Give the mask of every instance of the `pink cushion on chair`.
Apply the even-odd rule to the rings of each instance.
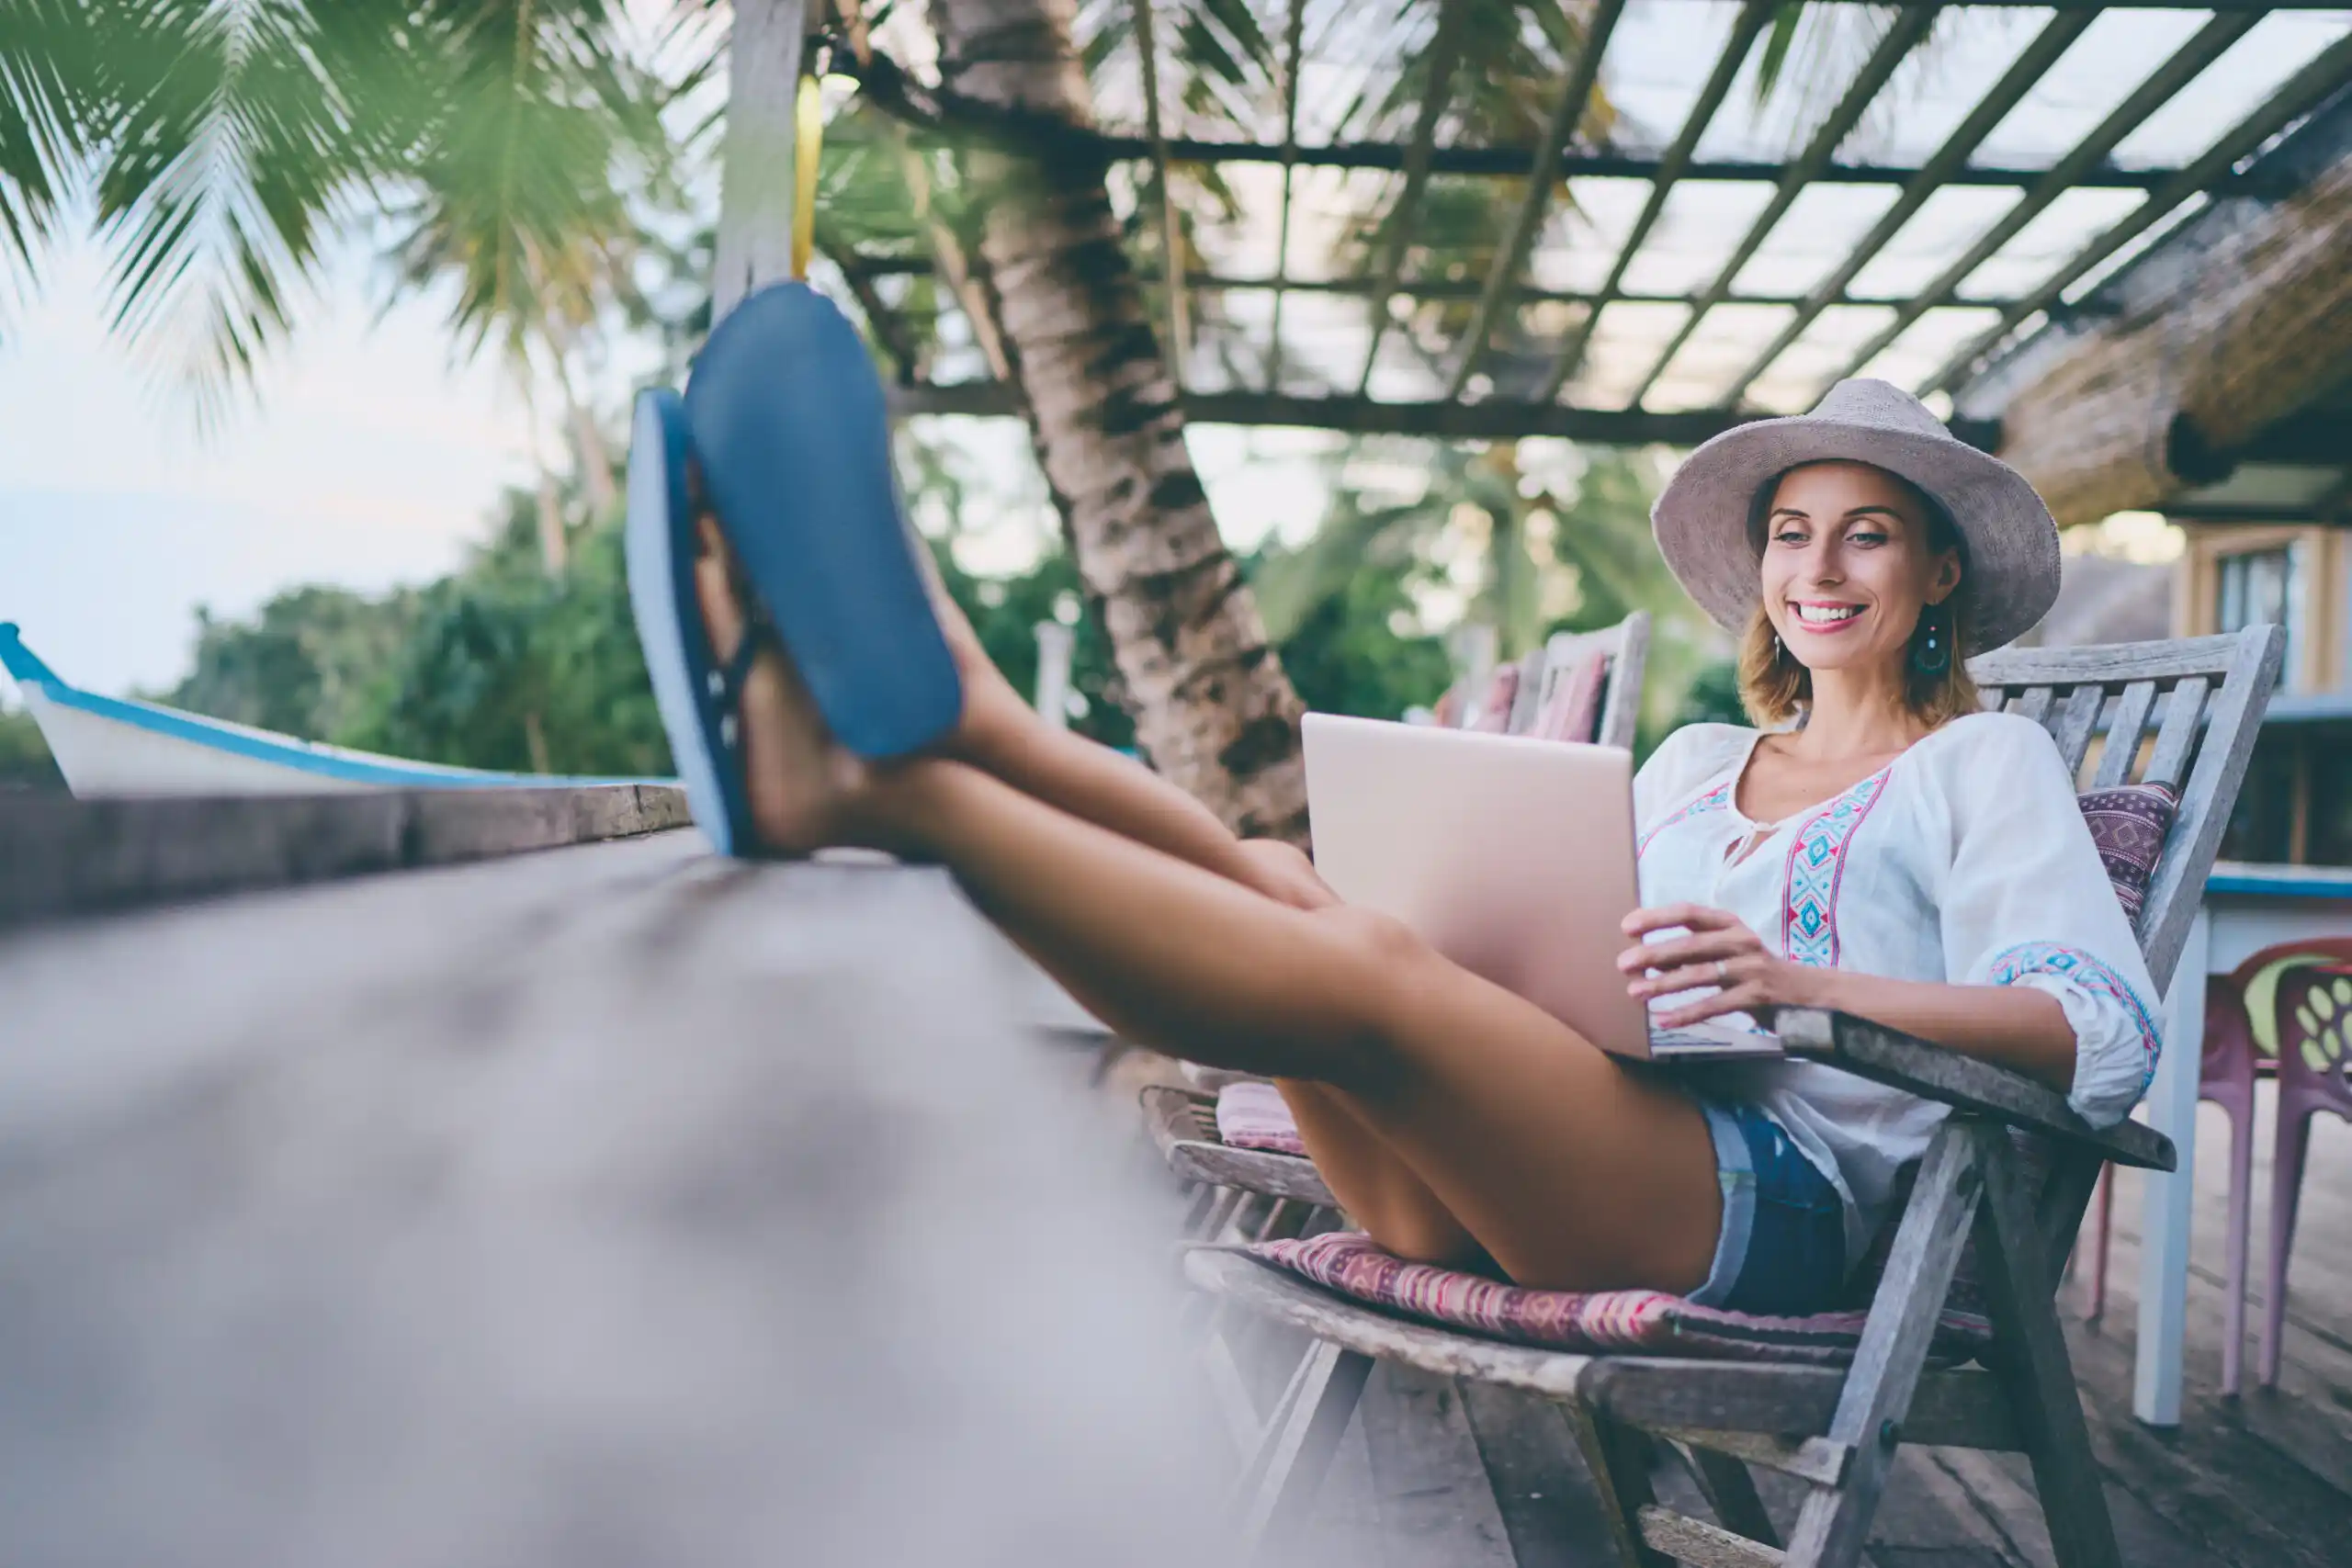
[[[1595,651],[1582,659],[1555,682],[1551,697],[1531,733],[1538,738],[1551,740],[1587,743],[1594,741],[1601,715],[1603,693],[1611,661],[1607,653]]]
[[[1474,1273],[1405,1261],[1384,1251],[1360,1232],[1256,1244],[1247,1250],[1258,1260],[1375,1308],[1510,1342],[1578,1352],[1644,1351],[1665,1355],[1840,1364],[1852,1359],[1866,1315],[1859,1310],[1797,1317],[1755,1316],[1700,1306],[1667,1292],[1644,1290],[1583,1292],[1529,1290]],[[1947,1309],[1939,1325],[1936,1359],[1948,1364],[1965,1360],[1990,1341],[1989,1323],[1979,1314]]]
[[[1303,1156],[1306,1152],[1291,1111],[1272,1084],[1249,1081],[1228,1084],[1218,1093],[1216,1114],[1219,1140],[1229,1146],[1262,1150]]]

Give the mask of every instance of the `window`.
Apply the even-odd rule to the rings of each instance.
[[[2292,553],[2286,547],[2229,555],[2220,559],[2217,629],[2227,634],[2258,623],[2289,626],[2294,573]]]

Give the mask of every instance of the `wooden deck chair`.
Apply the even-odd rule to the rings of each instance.
[[[1562,1351],[1526,1348],[1386,1314],[1229,1249],[1188,1253],[1187,1277],[1224,1304],[1305,1331],[1317,1341],[1278,1403],[1240,1484],[1242,1528],[1256,1557],[1279,1551],[1299,1528],[1376,1358],[1532,1392],[1558,1401],[1608,1506],[1626,1563],[1679,1561],[1719,1568],[1858,1563],[1895,1452],[1902,1442],[2024,1451],[2030,1458],[2061,1568],[2118,1568],[2120,1555],[2053,1303],[2054,1281],[2103,1162],[2172,1169],[2173,1145],[2138,1122],[2094,1132],[2054,1092],[2023,1077],[1847,1016],[1806,1010],[1784,1015],[1780,1031],[1791,1052],[1939,1100],[1953,1110],[1917,1166],[1848,1366]],[[1971,664],[1988,697],[2045,724],[2078,773],[2102,728],[2094,787],[2139,780],[2176,788],[2180,797],[2135,924],[2153,978],[2166,987],[2185,942],[2280,665],[2284,634],[2267,625],[2232,635],[2119,647],[1996,652]],[[1931,1341],[1970,1241],[1992,1340],[1975,1366],[1928,1367]],[[1716,1521],[1676,1514],[1653,1501],[1649,1462],[1661,1440],[1688,1454]],[[1748,1466],[1776,1468],[1808,1483],[1790,1540],[1780,1542]],[[2152,746],[2142,736],[2161,709]]]
[[[1315,1224],[1314,1210],[1331,1208],[1329,1196],[1310,1163],[1298,1156],[1225,1145],[1216,1136],[1215,1097],[1227,1085],[1250,1076],[1187,1063],[1184,1074],[1191,1091],[1168,1088],[1147,1089],[1140,1097],[1148,1132],[1174,1174],[1196,1189],[1186,1234],[1208,1240],[1239,1224],[1243,1235],[1295,1234],[1284,1226]],[[1639,716],[1652,617],[1639,610],[1614,626],[1588,633],[1556,635],[1518,666],[1511,733],[1542,733],[1547,724],[1569,732],[1549,734],[1551,739],[1584,739],[1631,750]],[[1456,716],[1475,723],[1476,705],[1464,701],[1455,705]]]

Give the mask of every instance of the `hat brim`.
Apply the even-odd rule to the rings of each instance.
[[[1905,477],[1943,504],[1966,543],[1969,618],[1960,631],[1964,651],[1972,654],[2004,646],[2037,625],[2057,597],[2061,571],[2058,533],[2050,511],[2028,481],[2007,464],[1949,435],[1919,434],[1808,414],[1747,423],[1696,447],[1674,474],[1652,510],[1655,535],[1665,561],[1691,597],[1718,625],[1736,634],[1744,629],[1760,597],[1759,561],[1747,527],[1753,499],[1763,484],[1801,463],[1840,460],[1870,464]]]

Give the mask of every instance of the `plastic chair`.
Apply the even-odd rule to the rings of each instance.
[[[2352,1121],[2352,1080],[2347,1080],[2347,1058],[2352,1052],[2352,963],[2339,961],[2292,968],[2279,976],[2276,998],[2278,1085],[2264,1331],[2261,1344],[2260,1376],[2264,1386],[2275,1385],[2279,1370],[2288,1269],[2312,1116],[2324,1109]],[[2341,958],[2352,958],[2352,942],[2333,944]]]

